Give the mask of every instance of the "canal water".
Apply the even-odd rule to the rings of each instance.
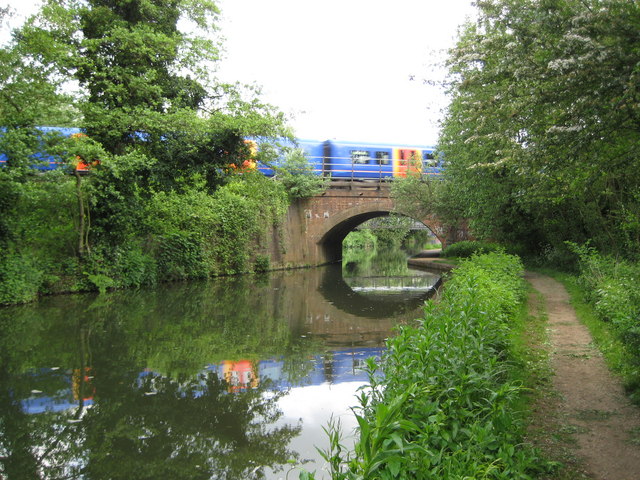
[[[0,309],[0,478],[173,479],[298,479],[296,464],[327,479],[317,448],[326,448],[328,443],[324,430],[332,416],[339,419],[347,437],[356,424],[349,408],[357,405],[357,390],[368,383],[363,366],[368,357],[379,358],[394,325],[420,317],[422,306],[437,281],[436,275],[406,268],[406,255],[399,253],[350,260],[339,266],[271,273],[263,276],[241,276],[100,295],[71,295],[46,298],[33,305]]]

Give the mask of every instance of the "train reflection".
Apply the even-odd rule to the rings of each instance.
[[[332,385],[348,382],[367,382],[368,375],[364,367],[368,358],[380,359],[384,348],[377,347],[367,348],[362,347],[345,350],[334,350],[307,358],[304,365],[295,369],[298,374],[292,373],[284,358],[274,358],[255,361],[245,359],[233,361],[225,361],[207,366],[202,373],[213,374],[226,382],[228,393],[238,393],[261,386],[268,390],[286,390],[296,387],[328,384]],[[63,371],[56,369],[43,369],[26,375],[24,379],[32,388],[28,397],[20,401],[23,412],[30,414],[37,414],[45,412],[59,412],[75,408],[89,406],[99,399],[92,382],[91,370],[87,368],[82,376],[79,369]],[[144,394],[151,394],[148,390],[149,383],[142,380],[157,377],[163,377],[159,373],[144,369],[139,375],[138,389]],[[195,392],[196,396],[202,395],[205,391]],[[300,375],[303,370],[306,374]]]

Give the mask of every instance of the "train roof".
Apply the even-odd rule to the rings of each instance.
[[[360,142],[348,140],[338,140],[332,139],[326,141],[339,146],[353,146],[379,148],[406,148],[426,150],[434,150],[436,146],[430,145],[425,145],[409,143],[373,142],[368,142],[366,141]]]
[[[296,143],[300,145],[321,145],[329,143],[339,146],[370,147],[375,148],[407,148],[427,150],[434,150],[436,146],[411,143],[376,142],[364,141],[343,140],[333,139],[321,140],[305,138],[296,138],[294,142],[288,139],[284,138],[258,137],[248,137],[248,139],[266,143],[279,143],[285,145],[293,145]]]

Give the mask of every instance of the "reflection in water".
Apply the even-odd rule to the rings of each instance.
[[[362,368],[366,358],[381,356],[383,343],[395,323],[412,319],[427,293],[416,296],[396,287],[394,296],[359,288],[366,281],[361,270],[343,280],[340,268],[329,268],[277,273],[262,277],[233,277],[202,283],[175,285],[149,290],[45,298],[37,305],[0,309],[0,475],[7,478],[133,478],[175,478],[256,479],[283,477],[289,459],[312,460],[305,468],[320,469],[315,446],[326,442],[322,429],[330,415],[346,414],[358,387],[368,380]],[[394,275],[407,282],[408,273]]]
[[[320,288],[320,293],[343,312],[364,318],[381,319],[391,319],[417,310],[424,302],[426,297],[432,293],[437,286],[440,278],[427,272],[413,271],[413,275],[408,274],[390,277],[378,276],[360,275],[343,276],[339,269],[328,269]]]

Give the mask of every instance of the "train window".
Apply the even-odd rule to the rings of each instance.
[[[352,163],[355,164],[366,164],[369,160],[369,152],[368,152],[364,150],[351,150],[351,155]]]
[[[386,165],[390,163],[390,161],[389,152],[381,151],[376,151],[375,154],[376,159],[376,163],[380,165]]]

